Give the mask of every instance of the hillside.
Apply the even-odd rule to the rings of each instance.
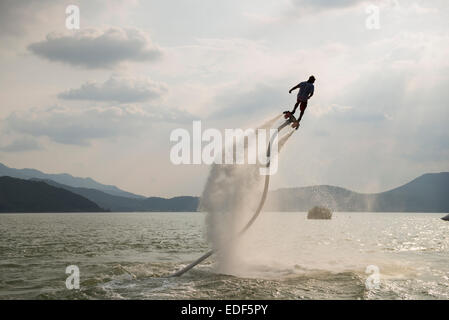
[[[9,177],[0,177],[0,212],[100,212],[104,211],[97,204],[79,195],[73,193],[69,191],[51,186],[43,182],[25,180]]]
[[[449,172],[442,172],[423,175],[404,185],[386,192],[373,195],[373,211],[403,211],[408,212],[412,211],[419,212],[449,212]]]
[[[32,180],[42,181],[50,185],[67,190],[82,196],[94,202],[103,208],[116,212],[154,211],[168,211],[191,212],[197,210],[198,202],[198,198],[185,196],[166,199],[167,198],[154,197],[139,199],[116,196],[94,189],[72,187],[49,180],[32,179]]]
[[[380,212],[449,212],[449,172],[425,174],[402,186],[385,192],[374,194],[364,194],[351,191],[343,188],[331,186],[318,186],[298,188],[291,188],[281,189],[270,192],[265,209],[266,210],[295,211],[306,211],[316,205],[325,205],[335,211],[357,211]]]
[[[20,169],[10,168],[0,163],[0,176],[8,176],[21,179],[30,179],[35,178],[43,180],[51,180],[61,184],[67,185],[73,187],[77,187],[94,189],[99,190],[112,195],[120,196],[124,197],[141,199],[145,198],[145,197],[121,190],[115,186],[102,184],[90,178],[85,178],[73,177],[72,175],[64,173],[60,174],[47,174],[35,169]]]
[[[335,211],[367,211],[371,204],[371,198],[369,195],[365,195],[358,193],[339,187],[324,185],[317,186],[294,188],[285,188],[270,192],[265,206],[265,210],[270,211],[307,211],[311,208],[317,206],[325,206]]]
[[[389,212],[449,212],[449,172],[426,174],[400,187],[385,192],[374,194],[364,194],[355,192],[339,187],[326,185],[297,188],[285,188],[270,192],[264,210],[269,211],[306,211],[315,206],[326,205],[334,211]],[[169,199],[154,197],[143,199],[133,199],[111,195],[95,189],[76,188],[59,184],[52,181],[46,181],[47,183],[76,193],[96,203],[101,207],[114,211],[195,211],[199,201],[199,197],[177,197]]]
[[[315,206],[326,206],[335,211],[388,212],[449,212],[449,172],[425,174],[402,186],[385,192],[374,194],[363,194],[339,187],[326,185],[295,188],[285,188],[269,192],[264,211],[306,211]],[[172,211],[187,212],[196,211],[199,201],[198,197],[181,196],[167,199],[158,197],[139,198],[113,195],[107,192],[93,188],[75,187],[59,183],[48,179],[44,180],[33,178],[33,182],[40,182],[58,189],[64,189],[70,193],[90,202],[91,209],[84,209],[90,211],[97,211],[101,208],[116,212],[155,211],[168,212]],[[34,197],[44,198],[46,189],[39,188]],[[69,208],[75,206],[74,211],[84,211],[74,203],[67,203]],[[14,206],[10,206],[8,210],[12,210]],[[63,207],[63,202],[58,204]],[[34,196],[30,192],[29,197]],[[0,211],[6,211],[0,207]],[[97,207],[92,207],[93,203]]]

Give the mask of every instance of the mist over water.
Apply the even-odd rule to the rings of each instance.
[[[212,165],[200,202],[199,210],[207,213],[206,219],[207,239],[211,244],[217,255],[216,266],[218,272],[231,274],[236,272],[240,266],[242,240],[238,235],[254,214],[261,200],[263,191],[263,183],[267,177],[260,174],[261,163],[253,165],[247,164],[234,164],[230,165],[216,164]],[[266,137],[267,142],[263,150],[256,150],[259,145],[256,141],[253,146],[246,139],[245,144],[245,153],[254,152],[266,152],[270,138]],[[290,132],[283,136],[275,135],[276,141],[272,144],[280,150],[294,131]],[[282,116],[275,116],[257,129],[270,129]],[[258,140],[261,135],[257,135]]]
[[[238,256],[239,240],[237,236],[239,232],[250,218],[252,214],[256,209],[260,196],[260,186],[261,177],[258,171],[258,166],[242,165],[214,165],[211,172],[201,199],[200,210],[207,213],[206,219],[207,239],[217,253],[217,271],[225,273],[230,273],[238,267]]]

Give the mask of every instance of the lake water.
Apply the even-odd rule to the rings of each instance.
[[[307,220],[305,213],[264,213],[237,243],[238,251],[230,272],[223,274],[213,257],[183,276],[176,278],[166,277],[207,251],[209,247],[203,236],[205,232],[204,213],[122,213],[0,214],[0,299],[449,299],[449,223],[439,219],[445,214],[410,213],[335,213],[332,220]],[[70,265],[77,265],[80,271],[80,290],[66,289],[66,268]],[[367,273],[367,268],[378,272],[373,274]]]

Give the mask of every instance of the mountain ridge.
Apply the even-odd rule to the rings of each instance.
[[[441,172],[439,173],[430,173],[422,175],[401,186],[380,193],[359,193],[342,187],[327,185],[287,188],[281,188],[269,192],[264,211],[306,211],[317,205],[324,205],[334,211],[403,212],[449,212],[449,201],[443,201],[449,198],[449,172]],[[145,200],[124,198],[101,194],[97,190],[71,189],[72,192],[82,195],[103,207],[113,211],[196,211],[196,207],[199,202],[199,197],[192,197],[184,196],[171,198],[151,197]]]
[[[20,179],[6,176],[0,177],[0,212],[4,213],[11,212],[18,212],[22,213],[29,212],[104,212],[105,210],[101,208],[95,203],[81,196],[64,189],[51,186],[43,182]]]
[[[340,187],[326,185],[316,186],[277,189],[271,192],[267,200],[266,209],[269,210],[277,207],[281,211],[306,211],[312,207],[318,205],[324,205],[335,211],[357,211],[380,212],[445,212],[449,211],[449,172],[440,172],[438,173],[427,173],[420,176],[403,185],[383,192],[375,193],[360,193]]]
[[[187,212],[196,211],[198,204],[198,198],[189,196],[181,196],[169,198],[155,197],[151,197],[140,199],[117,196],[108,194],[100,190],[85,188],[73,187],[57,183],[51,180],[44,180],[33,178],[32,180],[42,181],[50,185],[68,190],[74,193],[82,196],[92,201],[103,208],[115,212],[130,212],[163,211],[170,212],[174,211],[183,212]]]
[[[128,192],[121,189],[115,186],[102,184],[89,177],[86,178],[76,177],[66,173],[54,174],[48,174],[41,171],[35,169],[25,168],[21,169],[11,168],[1,163],[0,164],[0,176],[8,176],[21,179],[27,179],[36,178],[45,180],[46,179],[50,180],[66,185],[74,187],[79,187],[90,188],[103,191],[112,195],[122,196],[130,198],[146,198],[143,196]]]
[[[449,212],[449,172],[440,172],[438,173],[426,173],[400,186],[379,193],[360,193],[338,186],[326,185],[286,188],[282,188],[270,191],[267,200],[264,211],[306,211],[315,206],[325,206],[334,211],[400,212]],[[43,181],[49,185],[72,192],[93,202],[100,207],[114,212],[125,211],[135,211],[139,212],[148,211],[181,211],[185,212],[196,211],[200,198],[191,196],[181,196],[169,198],[157,197],[145,197],[126,192],[117,188],[121,193],[111,193],[110,189],[104,190],[105,185],[101,184],[90,178],[78,178],[87,181],[94,181],[94,186],[100,185],[103,189],[81,187],[64,184],[48,178],[54,176],[76,178],[68,174],[49,175],[33,169],[11,169],[25,176],[32,174],[42,173],[43,177],[32,177],[31,180]],[[0,176],[4,174],[6,166],[0,164]]]

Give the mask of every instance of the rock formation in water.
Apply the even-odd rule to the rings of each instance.
[[[441,218],[442,220],[449,221],[449,214]]]
[[[332,217],[332,211],[327,208],[319,206],[316,206],[311,209],[308,212],[307,218],[310,219],[331,219]]]

